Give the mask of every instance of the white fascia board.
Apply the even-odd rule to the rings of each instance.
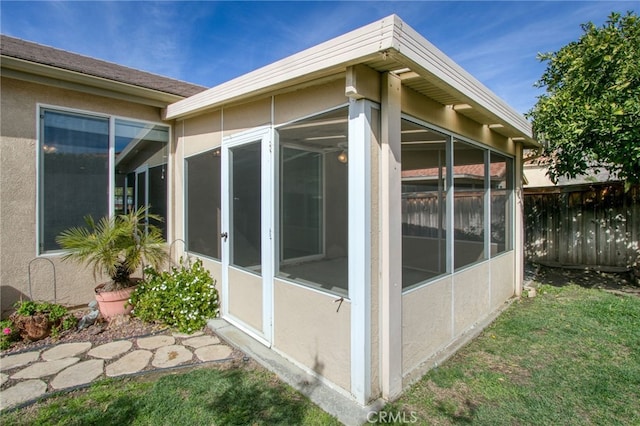
[[[422,69],[411,69],[424,76],[424,72],[432,75],[437,79],[457,92],[464,97],[468,98],[471,104],[475,106],[480,106],[496,116],[501,118],[516,129],[531,138],[532,132],[531,124],[521,115],[469,73],[457,64],[421,35],[405,23],[400,29],[398,54],[401,61],[403,57],[410,61],[412,66],[417,66]]]
[[[341,71],[347,66],[364,62],[379,55],[386,54],[401,63],[405,64],[422,77],[430,80],[444,89],[468,101],[473,107],[498,117],[528,138],[532,139],[532,129],[530,123],[521,115],[417,32],[395,15],[391,15],[383,19],[266,66],[242,76],[170,105],[164,111],[164,118],[168,120],[185,117],[206,109],[215,108],[225,104],[255,96],[295,84],[300,83]]]
[[[276,62],[168,106],[165,111],[165,119],[173,119],[182,117],[205,109],[214,108],[223,104],[235,101],[273,89],[286,82],[290,84],[298,80],[306,80],[310,77],[328,70],[336,70],[346,64],[356,63],[361,59],[398,46],[393,45],[397,40],[395,33],[399,18],[393,15],[386,18]]]

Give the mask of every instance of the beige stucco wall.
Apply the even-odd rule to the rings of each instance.
[[[255,329],[259,334],[262,334],[263,326],[263,288],[262,277],[230,267],[228,270],[228,311],[230,315]]]
[[[37,112],[37,104],[70,108],[90,112],[110,114],[125,117],[160,122],[160,109],[131,103],[2,77],[0,100],[0,152],[0,262],[1,304],[3,314],[18,298],[28,296],[28,263],[37,256],[36,237],[36,155],[37,145],[36,134],[39,123]],[[91,271],[73,264],[61,262],[58,255],[46,255],[55,265],[58,302],[70,305],[86,304],[93,299],[95,285],[104,279],[94,280]],[[35,299],[53,300],[53,269],[47,260],[37,260],[32,266],[32,281],[33,295]]]
[[[452,276],[447,276],[409,292],[403,294],[402,313],[403,363],[403,370],[404,374],[416,368],[427,356],[436,352],[446,346],[453,337],[452,299],[453,295]]]
[[[486,145],[503,152],[511,155],[515,155],[515,145],[507,138],[493,131],[487,126],[476,122],[470,119],[450,108],[436,102],[424,96],[413,90],[403,86],[402,91],[402,111],[409,115],[463,136]]]
[[[491,260],[491,295],[490,306],[491,310],[496,309],[503,305],[506,300],[515,295],[515,251],[509,251],[498,256]]]
[[[327,110],[337,106],[346,104],[347,100],[344,93],[344,77],[339,77],[334,81],[325,83],[320,85],[293,91],[274,96],[274,124],[277,125],[285,123]]]
[[[350,350],[350,302],[346,300],[338,307],[335,296],[322,293],[277,279],[274,282],[274,338],[273,347],[295,361],[314,371],[347,391],[350,390],[351,359]]]
[[[454,335],[456,336],[461,334],[490,313],[490,273],[489,262],[484,262],[477,265],[472,266],[454,274],[453,279],[453,291]]]
[[[415,371],[420,370],[420,366],[443,349],[468,332],[498,309],[509,299],[514,296],[515,280],[514,251],[510,251],[494,258],[468,267],[463,270],[428,283],[403,293],[403,327],[402,331],[403,341],[403,376],[410,376]]]

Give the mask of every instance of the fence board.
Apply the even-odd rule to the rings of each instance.
[[[640,262],[640,185],[633,186],[625,192],[623,183],[605,183],[548,189],[525,189],[525,255],[528,261],[542,261],[567,265],[601,266],[610,267],[639,268]]]

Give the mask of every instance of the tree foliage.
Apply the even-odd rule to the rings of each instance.
[[[590,22],[581,26],[584,33],[577,42],[571,42],[556,52],[539,55],[539,60],[547,62],[547,68],[537,85],[546,88],[546,93],[540,96],[536,104],[528,114],[538,138],[545,146],[544,157],[549,167],[549,175],[555,182],[560,176],[574,177],[591,169],[606,170],[631,183],[640,183],[640,19],[632,11],[624,15],[613,12],[601,28]]]

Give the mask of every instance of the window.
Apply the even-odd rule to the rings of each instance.
[[[484,222],[485,216],[485,155],[487,151],[455,139],[454,144],[453,160],[454,200],[454,269],[460,268],[488,257],[484,250],[485,226]]]
[[[217,259],[221,258],[221,152],[218,148],[185,159],[186,193],[186,210],[185,214],[186,226],[186,245],[188,251]]]
[[[512,235],[513,217],[513,192],[514,186],[513,159],[422,125],[408,119],[403,119],[401,125],[402,207],[402,283],[405,290],[445,274],[513,249]],[[449,169],[452,177],[446,177]]]
[[[231,240],[232,244],[230,264],[249,269],[259,274],[261,270],[261,196],[262,192],[261,177],[261,142],[258,141],[230,149],[232,174],[230,199],[231,227],[233,234]]]
[[[512,214],[512,196],[514,187],[513,178],[513,161],[512,159],[496,153],[490,152],[490,180],[491,202],[491,256],[507,251],[512,249],[512,229],[513,225]]]
[[[169,138],[169,127],[148,123],[143,123],[120,119],[115,119],[115,149],[116,197],[120,194],[127,194],[128,199],[126,204],[126,208],[148,206],[148,213],[166,219],[167,214],[167,145]],[[148,221],[160,229],[165,239],[167,238],[165,221],[157,221],[153,219]],[[115,213],[120,213],[117,208]]]
[[[279,128],[279,255],[278,276],[342,295],[348,295],[348,111],[344,108],[336,110]]]
[[[407,120],[402,120],[401,134],[402,182],[402,280],[404,289],[447,272],[446,267],[447,263],[445,217],[446,219],[446,194],[448,189],[446,183],[446,153],[449,136],[413,123]]]
[[[42,108],[41,115],[39,148],[40,152],[39,189],[39,252],[59,250],[55,238],[60,232],[71,227],[84,225],[84,217],[89,214],[96,219],[111,214],[127,213],[137,206],[149,205],[149,212],[167,218],[167,146],[169,138],[169,127],[160,125],[73,112]],[[157,222],[159,226],[166,237],[166,222]],[[112,135],[110,128],[115,129]]]
[[[95,218],[105,216],[109,211],[108,189],[109,185],[109,120],[101,117],[45,110],[41,114],[40,167],[40,252],[60,249],[54,239],[59,233],[70,227],[84,224],[83,217],[89,214]]]

